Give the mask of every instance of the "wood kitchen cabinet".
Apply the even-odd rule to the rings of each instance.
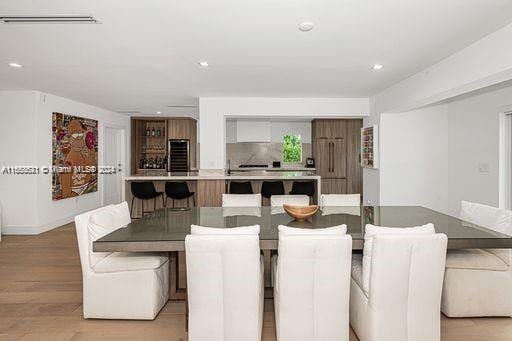
[[[322,156],[317,158],[315,164],[317,172],[323,178],[345,178],[347,169],[346,154],[346,142],[344,138],[319,138],[314,141],[314,155]]]
[[[363,120],[351,119],[353,120],[347,120],[346,125],[346,141],[347,145],[346,149],[347,153],[347,169],[346,174],[347,180],[347,193],[362,193],[363,188],[362,187],[363,180],[362,175],[362,169],[360,161],[361,129],[363,126]]]
[[[322,119],[320,120],[313,120],[312,125],[312,135],[316,138],[344,138],[346,134],[345,124],[338,119]]]
[[[345,179],[326,179],[322,178],[321,183],[322,181],[321,190],[322,194],[343,194],[348,193],[347,184],[347,180]]]
[[[190,118],[174,118],[152,117],[132,117],[131,122],[131,174],[137,174],[140,169],[141,160],[157,158],[161,160],[167,157],[168,139],[186,139],[190,141],[189,148],[189,166],[192,170],[197,167],[197,120]]]
[[[362,126],[362,119],[319,119],[312,122],[312,133],[313,155],[317,172],[322,178],[322,193],[331,194],[362,193],[362,169],[360,165],[360,130]]]
[[[190,118],[173,118],[167,120],[167,139],[185,139],[190,141],[189,148],[190,148],[189,155],[189,167],[192,169],[197,168],[197,120]]]

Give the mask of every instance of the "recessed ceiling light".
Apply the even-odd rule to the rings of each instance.
[[[379,70],[383,68],[383,65],[381,64],[374,64],[372,67],[373,70]]]
[[[208,67],[209,65],[209,63],[205,61],[200,61],[198,64],[202,67]]]
[[[158,114],[162,114],[162,112],[160,111],[155,112]]]
[[[312,22],[303,22],[298,25],[298,29],[303,32],[307,32],[312,30],[314,27],[314,23]]]
[[[10,62],[8,65],[14,68],[21,68],[24,66],[20,64],[15,62]]]

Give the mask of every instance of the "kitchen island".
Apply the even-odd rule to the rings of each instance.
[[[123,178],[124,184],[122,187],[122,192],[123,200],[130,204],[132,199],[131,188],[131,182],[138,181],[153,181],[157,190],[163,192],[165,187],[165,182],[180,181],[186,181],[191,191],[196,193],[196,203],[198,207],[210,207],[221,206],[222,202],[222,194],[228,192],[229,184],[232,181],[250,181],[252,185],[254,193],[260,193],[261,185],[262,181],[283,181],[286,193],[290,192],[293,181],[315,181],[316,185],[316,194],[312,202],[319,202],[321,191],[321,177],[312,172],[298,171],[281,171],[277,172],[269,171],[264,171],[242,172],[234,171],[229,174],[226,172],[212,172],[206,171],[178,173],[172,173],[155,170],[147,170],[131,176],[127,176]],[[141,200],[135,200],[134,209],[134,215],[140,214],[141,210]],[[186,206],[187,201],[185,200],[175,202],[177,207],[181,207]],[[145,204],[145,210],[150,210],[155,202],[149,202]],[[156,208],[163,207],[161,200],[156,200]],[[269,205],[268,199],[263,201],[263,205]]]

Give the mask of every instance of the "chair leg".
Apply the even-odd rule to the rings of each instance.
[[[187,197],[187,208],[191,207],[190,206],[189,201],[189,197]]]
[[[157,210],[156,209],[156,196],[154,199],[154,206],[153,211]]]
[[[164,208],[165,206],[164,195],[162,192],[161,196],[162,200],[162,204]]]
[[[133,219],[134,219],[133,214],[133,206],[135,197],[133,195],[132,198],[130,212],[130,218]]]
[[[175,208],[175,200],[176,199],[172,198],[172,208]]]
[[[185,319],[185,332],[188,333],[189,331],[189,312],[188,295],[188,287],[187,289],[187,293],[185,297],[186,318]]]
[[[195,193],[194,195],[193,193],[192,200],[193,198],[193,204],[195,208],[196,206]]]

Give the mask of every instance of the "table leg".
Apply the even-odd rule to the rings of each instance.
[[[179,288],[179,273],[178,252],[176,251],[172,252],[169,252],[169,300],[186,300],[186,289]]]

